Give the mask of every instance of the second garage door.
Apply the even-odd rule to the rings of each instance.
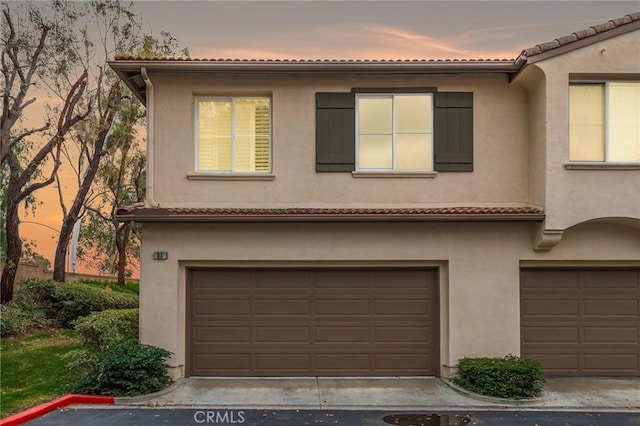
[[[188,354],[188,374],[194,376],[361,376],[438,375],[438,308],[437,275],[435,270],[350,270],[189,270],[187,350]]]
[[[521,339],[523,356],[540,360],[547,375],[572,376],[640,376],[640,269],[610,269],[535,269],[523,270],[521,274]]]

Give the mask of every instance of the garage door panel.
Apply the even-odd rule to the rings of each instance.
[[[315,286],[320,291],[327,289],[333,292],[335,291],[355,289],[367,289],[370,285],[370,276],[368,272],[352,271],[320,271],[315,274]]]
[[[370,303],[368,298],[363,300],[361,294],[358,299],[340,300],[331,299],[315,300],[314,303],[314,309],[315,315],[320,316],[326,315],[335,316],[370,316]]]
[[[577,271],[561,271],[539,270],[528,270],[522,278],[521,286],[523,290],[537,290],[551,288],[558,290],[574,290],[578,288],[578,275]]]
[[[433,361],[430,357],[426,357],[421,354],[405,354],[376,354],[374,360],[376,369],[392,371],[411,369],[420,370],[426,369]]]
[[[541,342],[548,343],[558,342],[565,343],[577,343],[579,340],[579,331],[578,327],[548,327],[524,327],[523,330],[525,341],[529,343]]]
[[[331,327],[317,326],[315,329],[315,342],[320,343],[350,342],[355,343],[368,343],[370,340],[370,330],[368,326],[362,326],[358,327],[354,326],[339,326]]]
[[[225,370],[246,371],[250,371],[251,367],[251,356],[247,353],[225,353],[221,354],[199,354],[195,356],[195,363],[194,367],[198,370],[202,370],[221,371]]]
[[[374,303],[375,315],[391,315],[398,316],[419,315],[424,316],[429,315],[431,304],[428,300],[420,300],[395,298],[393,299],[384,300],[376,299]]]
[[[584,311],[585,315],[612,316],[632,316],[637,317],[639,309],[638,308],[639,302],[636,300],[614,300],[601,299],[597,300],[584,300]]]
[[[610,354],[588,353],[584,353],[584,369],[588,371],[597,372],[616,371],[620,372],[625,371],[634,371],[638,369],[639,356],[636,354]]]
[[[188,296],[191,308],[189,315],[189,375],[218,375],[226,376],[335,375],[365,376],[370,375],[435,375],[437,371],[437,282],[434,270],[405,271],[375,270],[343,270],[267,271],[255,270],[234,274],[223,273],[224,281],[218,278],[215,271],[191,271],[199,286],[191,285]],[[231,282],[235,277],[243,283],[251,282],[250,287],[234,288]],[[199,273],[212,279],[207,285]]]
[[[287,291],[291,290],[308,292],[308,284],[311,279],[311,275],[306,271],[301,271],[297,272],[291,271],[284,273],[281,271],[265,271],[259,275],[246,273],[252,277],[254,284],[265,290],[268,289],[272,291],[283,290]]]
[[[217,316],[221,315],[246,316],[251,314],[251,304],[248,300],[234,299],[216,300],[204,299],[195,301],[195,314],[199,316],[204,316],[213,315]]]
[[[584,343],[603,343],[612,344],[639,343],[639,334],[638,327],[629,326],[627,327],[622,326],[618,327],[612,326],[607,327],[599,326],[584,326]]]
[[[307,353],[279,353],[275,354],[271,353],[256,353],[254,356],[255,364],[254,368],[258,371],[263,370],[277,371],[296,370],[309,370],[311,367],[311,356]]]
[[[376,342],[387,343],[417,342],[426,343],[432,343],[434,333],[431,327],[421,326],[391,326],[381,327],[379,326],[374,328],[375,338]]]
[[[279,298],[274,300],[264,299],[259,299],[254,301],[254,311],[256,316],[282,316],[289,315],[308,316],[310,312],[310,304],[308,299],[283,299]]]
[[[546,317],[550,315],[557,316],[569,316],[574,317],[578,315],[579,309],[578,301],[569,299],[561,300],[546,298],[544,299],[530,299],[524,302],[523,313],[526,316],[541,316]]]
[[[295,343],[305,343],[309,341],[311,334],[311,327],[307,326],[291,326],[285,325],[279,326],[273,325],[275,326],[255,326],[255,342],[260,343],[282,342]]]
[[[207,342],[240,342],[247,341],[250,337],[251,330],[249,326],[241,327],[226,327],[212,326],[208,327],[204,326],[199,326],[194,328],[194,336],[193,334],[194,343]]]
[[[637,291],[638,285],[638,274],[633,271],[592,271],[588,274],[583,274],[583,284],[585,289],[594,290],[601,290],[608,292],[619,290],[633,290]]]
[[[640,273],[640,269],[600,270],[581,269],[571,270],[523,270],[521,277],[521,355],[542,361],[545,374],[550,375],[585,376],[640,376]],[[554,315],[559,300],[575,304],[577,308],[574,315]],[[566,284],[574,280],[579,284],[571,293],[566,285],[560,288],[554,287],[554,279]]]
[[[245,272],[237,271],[220,271],[220,273],[216,273],[204,271],[199,271],[199,273],[193,275],[192,279],[193,285],[195,290],[202,290],[206,291],[213,288],[218,289],[239,289],[243,288],[247,289],[251,287],[251,276]]]

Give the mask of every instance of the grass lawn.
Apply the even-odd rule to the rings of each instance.
[[[1,338],[0,346],[0,417],[4,417],[34,406],[51,400],[70,392],[75,382],[79,377],[79,371],[66,368],[66,362],[61,356],[74,349],[80,349],[81,345],[77,341],[75,337],[75,331],[65,330],[54,330],[56,331],[40,332],[25,337],[13,338]]]

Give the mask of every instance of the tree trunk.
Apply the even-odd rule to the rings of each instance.
[[[85,203],[86,198],[96,175],[101,161],[106,152],[104,151],[117,108],[120,101],[119,92],[119,82],[111,87],[108,100],[108,107],[102,122],[103,127],[96,138],[92,155],[74,200],[67,214],[63,219],[58,242],[56,249],[54,263],[54,279],[63,282],[65,278],[65,267],[66,255],[73,230],[74,223],[80,219],[80,214]]]
[[[15,202],[11,197],[12,193],[8,193],[5,229],[7,237],[7,255],[5,265],[0,282],[0,303],[4,304],[10,302],[13,298],[13,293],[17,269],[22,253],[22,240],[19,233],[19,226],[20,222],[18,212],[18,207]]]
[[[65,282],[66,278],[66,267],[67,251],[71,235],[71,231],[73,227],[73,222],[70,227],[67,222],[70,215],[70,214],[63,218],[63,223],[60,232],[59,238],[56,247],[54,262],[53,279],[59,282]]]
[[[129,224],[127,224],[122,228],[116,229],[116,244],[118,256],[117,280],[119,287],[124,287],[126,282],[126,273],[127,255],[126,251],[129,240],[130,230]]]

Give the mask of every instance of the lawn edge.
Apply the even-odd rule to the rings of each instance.
[[[56,409],[62,408],[74,404],[114,404],[114,397],[108,396],[81,395],[79,394],[69,394],[46,403],[44,403],[8,417],[4,419],[0,420],[0,425],[5,426],[16,426],[41,416]]]

